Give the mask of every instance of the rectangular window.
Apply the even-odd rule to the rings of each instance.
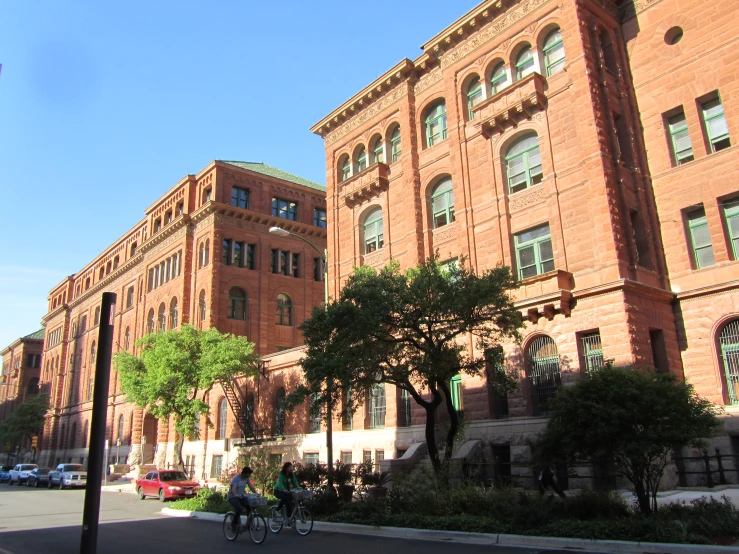
[[[588,373],[602,369],[604,365],[601,337],[599,331],[586,333],[581,335],[579,340],[581,353],[581,368]]]
[[[411,417],[411,397],[409,392],[404,389],[398,389],[399,395],[397,413],[397,427],[410,427],[412,422]]]
[[[93,396],[94,386],[94,379],[89,377],[88,382],[87,399],[88,401],[92,400]]]
[[[232,187],[232,192],[231,205],[237,207],[247,209],[249,208],[249,203],[250,195],[249,190],[237,187]]]
[[[211,471],[210,478],[220,478],[222,471],[222,467],[223,455],[213,455],[212,460],[211,467]]]
[[[27,363],[29,368],[39,368],[40,366],[40,355],[33,354],[29,354],[27,358]]]
[[[324,270],[323,266],[322,259],[318,257],[313,257],[313,277],[315,281],[323,281],[324,277]]]
[[[653,364],[658,373],[668,373],[669,369],[667,359],[666,347],[665,343],[663,330],[657,329],[650,329],[649,334],[653,359]]]
[[[176,215],[179,216],[183,214],[184,210],[184,202],[179,202],[176,206]]]
[[[272,273],[279,273],[279,250],[277,249],[271,249],[271,263]]]
[[[690,136],[684,112],[681,110],[679,114],[673,116],[668,119],[668,125],[671,142],[673,156],[675,165],[680,165],[689,161],[693,161],[694,157]]]
[[[733,260],[739,260],[739,199],[735,199],[733,200],[724,202],[722,206],[726,227],[731,245],[731,252]]]
[[[317,453],[304,453],[303,457],[304,465],[307,465],[306,466],[311,464],[316,465],[319,463],[319,454]]]
[[[369,414],[370,418],[369,427],[373,429],[385,428],[385,415],[386,411],[385,394],[385,387],[382,383],[373,386],[370,393]]]
[[[235,242],[233,245],[233,265],[237,267],[244,267],[244,260],[243,256],[244,248],[244,242]]]
[[[313,222],[314,226],[324,228],[328,227],[327,226],[326,210],[315,208],[313,214]]]
[[[282,464],[282,454],[280,453],[270,453],[269,456],[269,462],[271,466],[276,468]]]
[[[278,217],[295,221],[298,219],[297,215],[298,207],[297,203],[279,198],[275,197],[272,200],[272,216]]]
[[[375,463],[378,464],[382,461],[384,460],[384,450],[376,450],[375,453]]]
[[[224,239],[223,241],[222,254],[223,264],[227,265],[231,265],[232,255],[232,239]]]
[[[630,221],[632,229],[632,236],[636,257],[637,265],[644,268],[650,269],[652,265],[650,261],[649,252],[648,240],[643,218],[641,213],[635,210],[630,210]]]
[[[545,224],[515,235],[515,242],[519,279],[523,279],[551,271],[555,269],[549,225]]]
[[[251,270],[255,269],[256,245],[257,244],[246,244],[246,267]]]
[[[631,144],[631,139],[626,118],[618,114],[614,113],[613,115],[617,138],[620,159],[625,165],[633,165],[633,160]]]
[[[702,113],[705,131],[710,149],[711,153],[719,151],[729,147],[731,144],[723,106],[719,97],[702,104]]]
[[[372,454],[371,450],[363,450],[363,463],[367,464],[372,462]]]
[[[286,276],[290,275],[289,270],[289,252],[281,251],[279,253],[279,272]]]
[[[692,211],[687,214],[693,259],[696,269],[713,266],[715,261],[707,220],[704,209],[700,208]]]
[[[130,286],[127,291],[126,304],[126,308],[128,309],[133,307],[134,299],[134,287]]]
[[[291,269],[293,277],[298,278],[300,277],[300,255],[293,252],[291,262]]]
[[[352,464],[352,451],[344,452],[342,450],[341,455],[341,460],[342,464]]]

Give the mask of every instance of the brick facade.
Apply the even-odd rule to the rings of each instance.
[[[43,329],[18,339],[8,346],[0,351],[2,359],[2,371],[0,375],[0,422],[7,418],[18,404],[39,393],[39,386],[40,372],[43,348]]]

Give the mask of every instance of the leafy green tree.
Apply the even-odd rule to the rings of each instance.
[[[15,409],[0,425],[0,447],[8,452],[20,453],[23,448],[30,444],[33,437],[42,434],[46,414],[49,408],[48,395],[40,394],[18,405]],[[37,453],[33,451],[34,458]]]
[[[718,428],[717,409],[708,401],[697,396],[692,386],[669,375],[657,374],[651,371],[608,366],[580,378],[573,385],[561,388],[551,403],[551,415],[546,428],[534,444],[536,455],[543,460],[561,460],[565,461],[590,460],[610,465],[633,484],[640,510],[645,515],[657,510],[656,494],[671,454],[676,445],[701,446]]]
[[[257,375],[258,358],[254,353],[254,345],[244,338],[229,334],[223,334],[214,328],[204,331],[184,324],[180,329],[145,336],[135,344],[141,349],[138,357],[123,351],[117,353],[113,359],[114,368],[120,375],[122,389],[130,401],[162,420],[172,417],[178,434],[175,449],[174,463],[182,468],[182,447],[185,436],[198,436],[201,416],[205,415],[208,426],[212,426],[209,415],[209,404],[204,400],[217,382],[229,382],[236,377]]]
[[[414,268],[401,273],[398,263],[392,263],[379,272],[367,267],[358,268],[346,283],[337,301],[330,303],[326,310],[315,309],[311,317],[301,325],[307,348],[307,355],[302,361],[305,383],[289,400],[290,407],[310,397],[312,413],[325,415],[325,406],[330,403],[333,412],[338,406],[345,417],[370,400],[372,387],[379,383],[389,383],[406,391],[426,412],[425,439],[434,468],[438,471],[451,456],[459,422],[458,415],[453,405],[449,381],[458,374],[479,375],[488,369],[484,353],[493,351],[502,341],[515,339],[523,322],[508,293],[518,285],[507,267],[498,267],[478,275],[461,265],[441,264],[435,256]],[[450,422],[441,459],[435,440],[437,409],[445,402]],[[492,386],[511,386],[511,379],[490,378]]]

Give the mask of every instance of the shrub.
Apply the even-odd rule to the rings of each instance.
[[[195,497],[174,501],[171,506],[174,509],[215,513],[225,513],[231,510],[231,506],[227,499],[225,494],[217,491],[213,488],[206,487],[199,490]]]

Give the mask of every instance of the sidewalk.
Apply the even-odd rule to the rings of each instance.
[[[135,481],[124,478],[117,479],[118,480],[101,485],[101,491],[106,492],[112,492],[125,493],[136,494],[135,485]]]

